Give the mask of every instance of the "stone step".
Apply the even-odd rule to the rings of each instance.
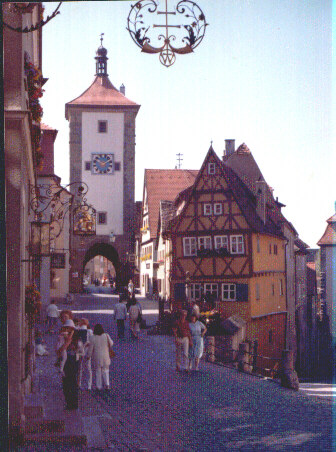
[[[26,424],[25,428],[25,432],[28,433],[33,433],[56,432],[64,432],[65,428],[65,423],[63,420],[57,419],[44,419],[40,420],[32,420],[28,423]]]
[[[53,432],[55,433],[47,432],[42,433],[30,433],[25,435],[23,445],[24,447],[31,446],[38,446],[45,445],[46,448],[51,445],[62,444],[62,446],[87,446],[87,438],[85,434],[67,434],[63,432],[61,433]]]

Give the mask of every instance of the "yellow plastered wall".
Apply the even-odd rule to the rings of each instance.
[[[251,278],[249,288],[249,294],[251,306],[251,317],[263,315],[270,313],[281,312],[286,311],[286,305],[285,274],[283,271],[282,273],[278,273]]]
[[[276,237],[272,236],[265,235],[259,234],[253,234],[252,237],[253,261],[253,272],[266,271],[285,271],[285,241]],[[275,254],[274,246],[278,247],[277,248],[277,254]]]

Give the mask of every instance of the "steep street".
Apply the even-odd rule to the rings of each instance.
[[[152,336],[143,331],[139,342],[130,341],[128,335],[124,341],[117,340],[116,329],[111,313],[118,297],[99,294],[94,296],[80,296],[72,307],[75,317],[88,317],[92,325],[99,322],[114,340],[116,356],[110,367],[111,392],[81,391],[80,410],[75,414],[64,412],[60,377],[53,365],[56,356],[37,357],[39,378],[36,390],[41,394],[44,400],[47,418],[65,419],[68,424],[79,422],[78,431],[82,428],[87,437],[87,445],[82,450],[155,451],[277,451],[281,450],[296,451],[332,451],[332,405],[333,387],[303,385],[302,390],[295,392],[284,389],[275,382],[240,373],[232,369],[215,365],[202,361],[200,372],[188,374],[175,372],[173,338],[165,336]],[[154,324],[157,316],[156,302],[139,298],[148,324]],[[76,450],[74,446],[61,444],[59,446],[49,445],[47,450]],[[46,341],[51,351],[57,336],[46,335]],[[17,450],[46,450],[45,446],[27,446]]]

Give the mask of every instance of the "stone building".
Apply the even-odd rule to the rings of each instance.
[[[37,98],[42,94],[41,87],[45,81],[42,76],[42,29],[25,33],[19,32],[25,27],[29,28],[41,19],[43,12],[42,3],[2,3],[3,35],[4,134],[5,177],[4,203],[6,215],[6,308],[1,311],[3,325],[7,321],[8,392],[8,416],[10,441],[18,440],[22,434],[25,422],[24,409],[24,396],[31,391],[34,362],[33,334],[34,324],[29,314],[25,288],[34,282],[36,260],[30,251],[30,226],[34,219],[30,205],[30,191],[36,182],[36,171],[41,159],[39,147],[41,108]]]
[[[134,253],[134,238],[135,206],[134,200],[135,174],[135,119],[141,106],[125,97],[125,88],[122,84],[119,90],[115,88],[109,79],[107,71],[107,51],[101,44],[96,53],[96,74],[93,83],[78,97],[65,105],[65,116],[69,123],[70,161],[70,185],[80,181],[88,185],[87,202],[96,210],[96,235],[72,235],[70,239],[71,256],[70,269],[70,292],[80,292],[83,287],[83,274],[86,263],[99,254],[112,262],[116,272],[117,285],[125,284],[130,276],[130,266],[127,257]]]

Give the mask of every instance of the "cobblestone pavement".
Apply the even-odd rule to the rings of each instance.
[[[110,313],[117,298],[113,297],[80,297],[73,307],[74,315],[88,317],[92,324],[101,323],[114,340],[116,356],[110,367],[111,392],[81,391],[80,412],[89,439],[86,450],[137,451],[198,451],[332,451],[332,397],[312,397],[308,391],[295,392],[282,388],[275,382],[240,373],[233,369],[218,366],[202,361],[200,371],[189,374],[175,372],[173,338],[164,336],[149,336],[144,330],[138,343],[127,338],[123,341],[117,339],[115,326]],[[155,302],[141,300],[148,323],[155,323],[157,314]],[[63,396],[59,386],[59,400]],[[72,448],[63,448],[59,450],[75,450]]]

